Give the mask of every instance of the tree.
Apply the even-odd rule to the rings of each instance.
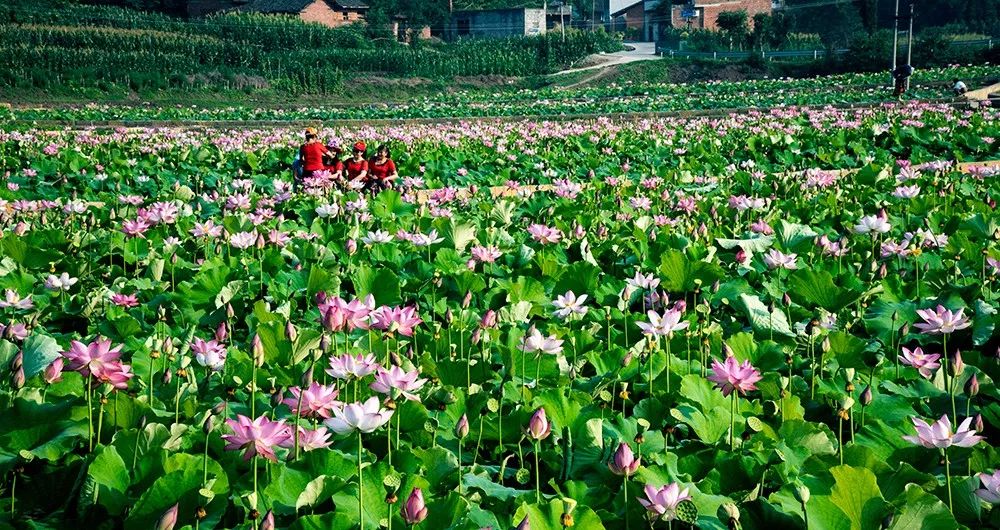
[[[766,48],[771,47],[771,41],[773,40],[774,22],[774,18],[769,13],[759,13],[754,15],[753,20],[753,24],[752,41],[753,47],[762,51]]]
[[[748,21],[748,13],[744,10],[736,11],[724,11],[719,14],[716,21],[718,27],[723,34],[729,38],[730,42],[730,49],[734,43],[742,50],[749,39],[750,33]]]

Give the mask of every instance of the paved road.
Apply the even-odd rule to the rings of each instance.
[[[604,59],[603,63],[585,67],[569,69],[554,73],[553,75],[559,75],[578,72],[595,70],[638,61],[651,60],[656,60],[660,58],[655,53],[655,44],[651,42],[636,42],[632,43],[624,43],[629,50],[607,54],[593,55],[589,57]]]

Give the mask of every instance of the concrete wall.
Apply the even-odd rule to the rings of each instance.
[[[453,14],[448,26],[446,37],[452,40],[465,37],[477,37],[500,38],[513,36],[536,35],[545,34],[545,12],[541,9],[505,9],[503,10],[473,11],[458,11]]]
[[[614,31],[624,31],[627,29],[642,30],[644,26],[644,9],[642,3],[637,3],[615,19],[614,24]]]

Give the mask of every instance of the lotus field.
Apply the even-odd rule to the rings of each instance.
[[[318,173],[293,194],[288,168],[299,142],[299,129],[74,129],[0,132],[0,159],[7,170],[1,191],[0,528],[193,529],[636,529],[943,529],[1000,527],[1000,478],[997,308],[1000,304],[1000,173],[986,162],[1000,158],[1000,111],[912,104],[853,110],[787,108],[718,118],[536,122],[491,122],[320,130],[325,141],[389,143],[403,176],[397,189],[363,196]]]

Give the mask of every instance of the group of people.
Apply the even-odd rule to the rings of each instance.
[[[319,140],[317,129],[307,128],[305,132],[305,143],[300,147],[297,159],[293,164],[294,185],[296,189],[302,182],[320,172],[326,172],[335,179],[347,185],[353,185],[367,192],[376,193],[382,190],[391,188],[398,177],[397,169],[387,145],[379,145],[371,159],[367,158],[367,145],[362,141],[355,142],[350,158],[342,159],[343,150],[337,146],[328,146]]]

